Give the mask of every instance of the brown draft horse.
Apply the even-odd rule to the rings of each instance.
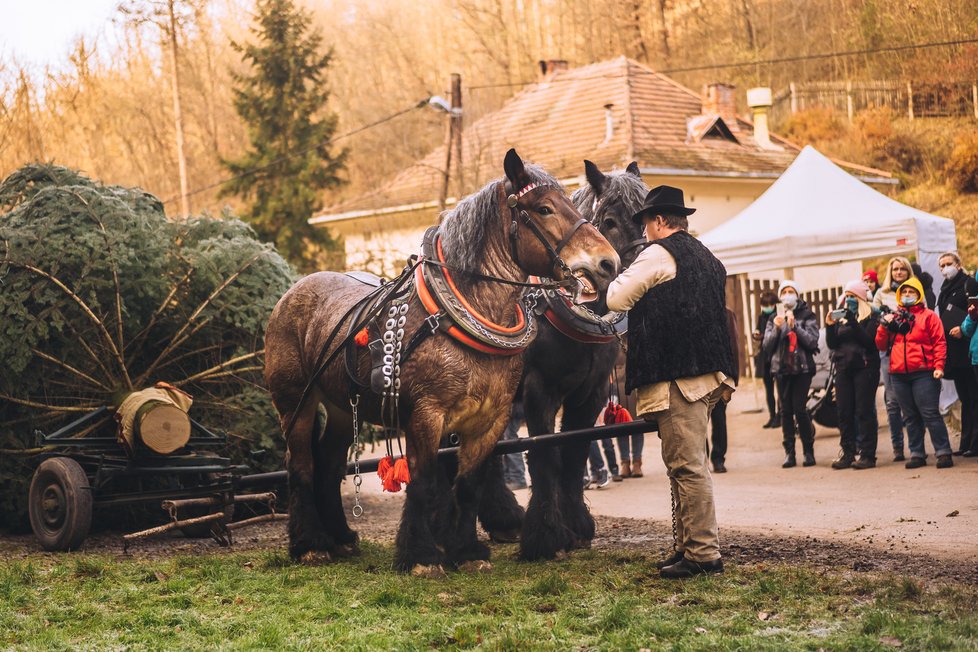
[[[510,407],[522,370],[522,355],[489,355],[464,346],[441,333],[424,340],[401,366],[401,391],[397,417],[404,430],[411,476],[396,542],[396,568],[423,576],[441,576],[444,565],[488,570],[489,549],[476,537],[476,516],[488,458],[509,419]],[[341,501],[340,484],[346,473],[347,452],[353,440],[350,379],[342,364],[333,363],[316,379],[314,372],[334,329],[347,328],[343,315],[372,289],[344,274],[321,272],[303,278],[278,301],[266,331],[266,381],[287,437],[290,555],[308,564],[358,552],[358,535],[349,528]],[[567,274],[577,277],[578,291],[586,297],[605,290],[618,271],[619,257],[594,226],[584,221],[555,179],[536,166],[526,165],[512,149],[504,159],[505,178],[492,182],[445,214],[438,229],[446,261],[470,307],[495,324],[514,324],[523,289],[485,278],[525,281],[529,274],[573,281]],[[452,487],[435,461],[440,439],[455,432],[460,444],[458,475]],[[425,327],[427,313],[416,292],[412,291],[404,331],[410,335]],[[382,423],[382,398],[370,392],[359,399],[359,416],[369,422]],[[324,429],[317,428],[317,409],[322,403],[327,415]],[[362,348],[357,352],[360,369],[369,367],[368,353]]]

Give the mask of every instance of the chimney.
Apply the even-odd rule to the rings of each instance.
[[[718,114],[732,133],[740,132],[736,114],[735,86],[725,83],[715,82],[708,85],[704,91],[703,108],[703,113],[707,115]]]
[[[754,139],[758,147],[765,150],[779,151],[783,148],[770,141],[767,117],[767,112],[772,103],[772,90],[764,86],[747,90],[747,103],[753,113],[753,125]]]
[[[540,70],[540,81],[546,81],[553,77],[556,73],[568,70],[568,61],[560,59],[549,59],[547,60],[540,60],[538,63]]]

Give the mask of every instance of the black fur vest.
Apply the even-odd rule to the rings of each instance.
[[[721,371],[731,378],[735,376],[725,305],[725,289],[726,271],[721,262],[701,243],[686,231],[679,231],[654,243],[665,248],[675,259],[677,270],[675,278],[650,289],[630,310],[626,375],[626,392],[641,386]]]

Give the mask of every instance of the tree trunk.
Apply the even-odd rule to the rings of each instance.
[[[178,65],[178,48],[176,22],[174,6],[174,0],[168,0],[170,60],[172,71],[172,88],[179,177],[181,208],[181,215],[184,219],[190,215],[187,176],[187,168],[184,147],[184,137],[181,107]]]
[[[669,60],[671,56],[669,42],[668,26],[667,26],[665,9],[667,0],[657,0],[655,4],[658,16],[659,24],[660,43],[664,59],[664,64],[668,64]]]

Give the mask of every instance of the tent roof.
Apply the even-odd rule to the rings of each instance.
[[[953,249],[956,245],[953,221],[902,204],[882,194],[855,178],[810,146],[806,146],[780,178],[753,203],[735,217],[703,235],[701,239],[725,265],[729,274],[772,270],[781,268],[834,263],[919,250],[936,253]]]

